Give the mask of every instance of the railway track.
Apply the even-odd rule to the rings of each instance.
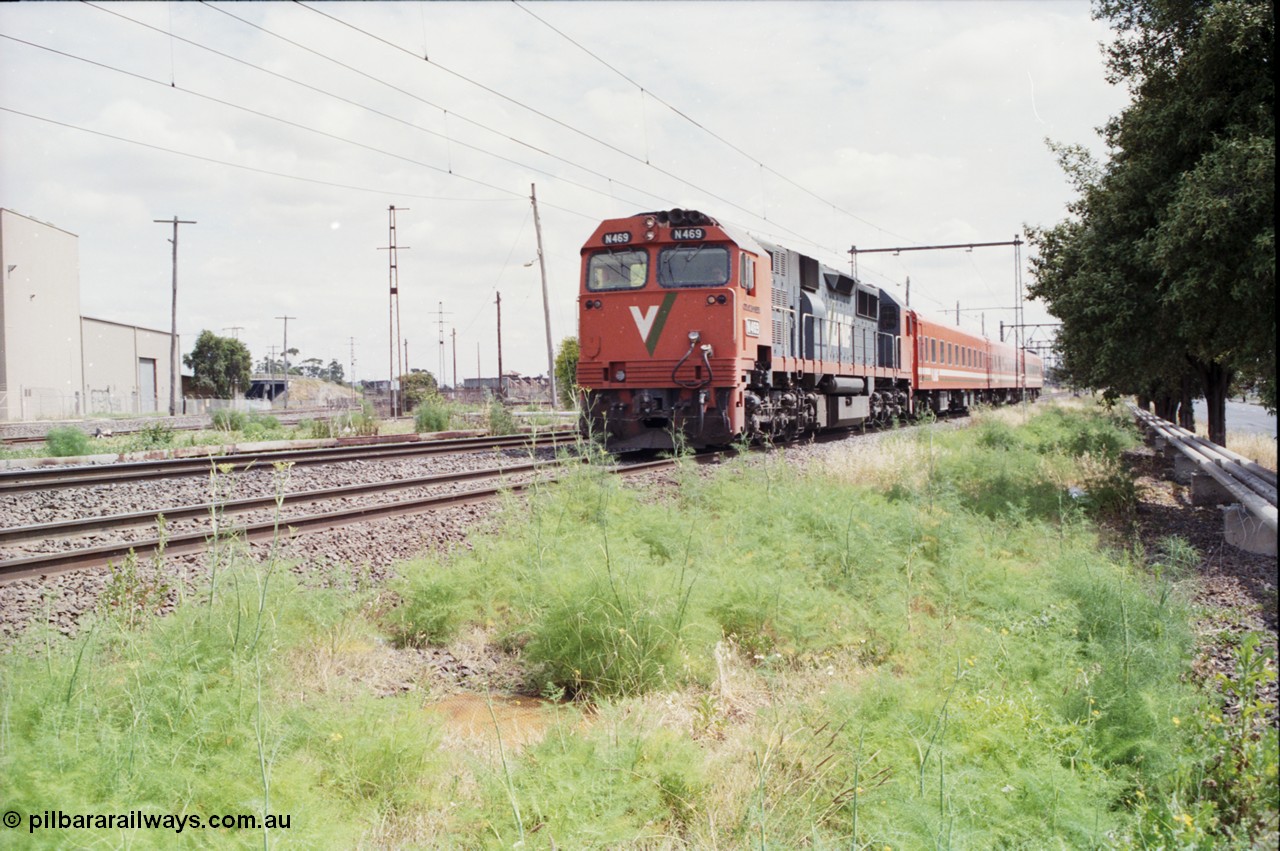
[[[511,476],[536,474],[578,462],[574,459],[525,463],[502,467],[285,494],[278,497],[259,497],[216,504],[185,506],[97,518],[86,518],[0,530],[0,543],[12,545],[99,533],[108,534],[155,525],[160,520],[207,517],[211,522],[191,531],[0,560],[0,584],[26,578],[44,577],[76,569],[103,566],[125,559],[131,551],[139,557],[186,555],[206,551],[216,540],[212,526],[218,524],[220,537],[254,544],[381,518],[426,512],[491,499],[504,492],[519,494],[535,485],[555,481],[555,474],[521,482],[508,481]],[[283,515],[284,505],[310,505],[353,497],[476,480],[490,480],[494,484],[453,492],[340,507],[330,511]],[[614,473],[628,475],[668,468],[676,462],[667,459],[619,465],[610,469]],[[228,523],[226,518],[263,510],[276,512],[272,518],[239,524]]]
[[[576,440],[576,432],[545,432],[536,440],[526,435],[343,445],[321,448],[213,455],[197,458],[166,459],[68,467],[38,467],[0,471],[0,495],[86,486],[103,483],[148,480],[179,476],[206,475],[215,467],[222,472],[235,472],[266,464],[287,463],[296,465],[329,464],[352,460],[386,459],[550,445],[557,446]]]

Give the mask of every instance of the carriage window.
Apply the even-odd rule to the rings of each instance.
[[[937,363],[937,342],[936,338],[930,338],[929,342],[930,344],[930,361]]]
[[[633,250],[599,251],[591,255],[588,263],[587,278],[587,289],[593,291],[635,289],[643,287],[647,277],[647,264],[648,256],[646,250]]]
[[[727,248],[703,245],[670,247],[661,251],[658,258],[658,281],[664,287],[694,287],[723,285],[730,280],[730,255]]]

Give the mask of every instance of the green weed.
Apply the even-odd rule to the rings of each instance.
[[[50,457],[63,457],[87,455],[91,453],[91,443],[89,438],[82,430],[69,426],[50,429],[45,436],[46,451]]]

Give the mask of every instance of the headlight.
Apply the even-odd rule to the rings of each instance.
[[[624,369],[618,369],[615,373],[614,377],[616,382],[624,382],[626,378],[626,373]]]

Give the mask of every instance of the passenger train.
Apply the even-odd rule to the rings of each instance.
[[[603,221],[582,248],[579,302],[580,354],[576,380],[583,393],[584,427],[618,451],[726,445],[741,440],[789,441],[822,430],[884,424],[921,415],[959,412],[976,403],[993,404],[1036,398],[1043,384],[1043,364],[1037,355],[925,318],[888,293],[796,251],[758,239],[696,211],[674,209]]]

